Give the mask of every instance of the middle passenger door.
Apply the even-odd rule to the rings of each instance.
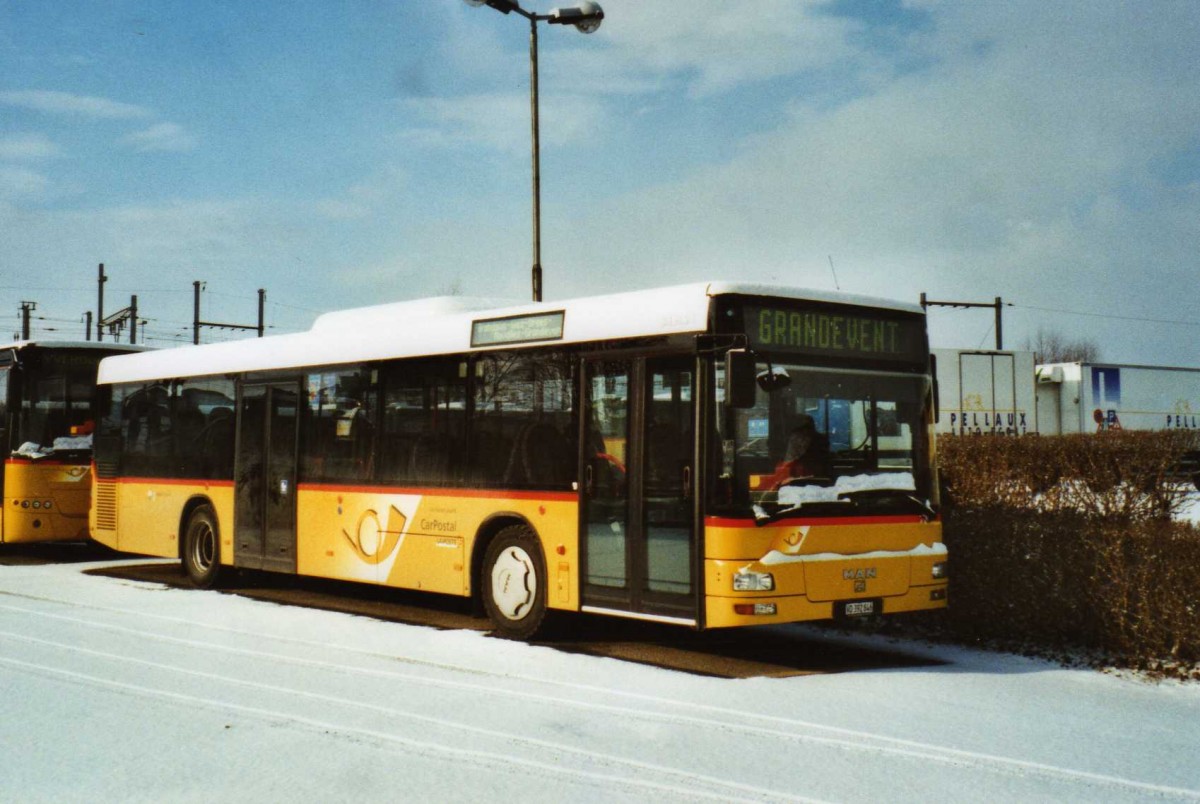
[[[693,509],[694,477],[695,362],[691,356],[587,358],[584,367],[584,438],[582,449],[581,529],[583,562],[581,597],[584,609],[693,625],[697,619],[694,571],[696,543]]]
[[[239,401],[235,473],[234,558],[236,566],[287,572],[296,572],[296,494],[299,405],[299,383],[244,383],[241,388]]]

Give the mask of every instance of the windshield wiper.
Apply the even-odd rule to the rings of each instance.
[[[811,508],[823,506],[855,505],[854,501],[850,499],[842,499],[811,500],[797,502],[774,512],[769,512],[759,504],[754,504],[752,508],[756,526],[766,525],[806,508]]]
[[[937,515],[933,508],[925,502],[914,496],[909,489],[897,489],[876,488],[853,491],[847,491],[839,493],[838,498],[858,504],[871,500],[901,500],[915,504],[928,517],[933,518]]]

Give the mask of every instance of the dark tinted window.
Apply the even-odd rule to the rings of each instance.
[[[378,397],[377,369],[357,368],[307,374],[307,400],[302,477],[311,481],[362,481],[372,477]]]
[[[576,472],[575,444],[576,440],[574,365],[569,357],[560,353],[498,352],[481,356],[475,361],[474,414],[472,422],[469,476],[473,483],[508,487],[569,489]]]
[[[426,485],[448,485],[462,482],[465,476],[466,428],[466,361],[459,359],[436,359],[394,363],[386,368],[384,377],[383,430],[380,448],[380,478],[383,482]]]
[[[220,378],[200,378],[186,381],[162,381],[116,388],[113,392],[110,412],[101,423],[101,457],[109,452],[109,439],[118,434],[123,448],[122,474],[134,476],[218,479],[232,477],[234,434],[234,386],[231,380]],[[114,432],[118,412],[120,417],[119,432]]]
[[[10,369],[6,367],[0,367],[0,460],[7,456],[9,447],[7,435],[8,407],[8,396]]]

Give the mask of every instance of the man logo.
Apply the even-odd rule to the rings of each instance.
[[[867,568],[847,569],[843,571],[843,580],[862,580],[873,579],[877,577],[877,570],[872,566]]]

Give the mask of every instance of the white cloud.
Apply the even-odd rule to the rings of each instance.
[[[19,134],[0,138],[0,159],[16,161],[41,160],[55,157],[60,155],[60,149],[48,138],[39,134]]]
[[[54,114],[62,114],[97,119],[138,119],[152,116],[151,111],[143,107],[98,97],[79,95],[58,91],[22,90],[0,92],[0,104],[19,107]]]
[[[757,0],[752,4],[701,0],[684,4],[671,3],[617,2],[605,4],[607,15],[601,35],[607,35],[613,69],[597,70],[597,87],[603,87],[608,77],[641,73],[682,79],[692,95],[701,96],[727,91],[745,82],[757,81],[830,65],[856,55],[846,38],[855,24],[820,11],[826,3],[815,0]]]
[[[503,150],[514,150],[521,141],[528,142],[528,100],[522,105],[518,95],[473,95],[455,98],[415,98],[402,101],[401,105],[406,117],[401,132],[402,137],[417,144],[438,146],[473,145],[482,144]],[[520,126],[521,118],[526,120],[526,129]]]
[[[402,101],[401,106],[408,118],[400,133],[402,137],[414,143],[444,147],[467,145],[480,145],[509,153],[528,153],[530,146],[530,104],[528,94],[514,93],[510,94],[485,94],[451,98],[422,98]],[[599,124],[601,109],[593,100],[576,95],[542,94],[540,98],[541,120],[540,140],[543,146],[553,146],[577,141],[589,135]]]
[[[843,290],[915,300],[918,294],[1104,310],[1193,319],[1194,243],[1200,242],[1199,61],[1193,56],[1200,14],[1195,4],[905,1],[930,16],[918,30],[874,40],[870,21],[836,18],[801,0],[758,0],[754,3],[602,0],[609,18],[590,38],[561,28],[542,28],[542,145],[588,144],[544,172],[543,243],[548,298],[720,276],[833,287],[828,257],[832,254]],[[441,57],[396,83],[398,127],[408,142],[462,148],[431,169],[422,150],[387,147],[381,151],[412,171],[412,179],[346,161],[349,186],[323,186],[316,199],[298,195],[232,205],[198,201],[77,213],[16,207],[53,189],[23,161],[50,157],[48,142],[7,134],[10,167],[0,178],[0,229],[24,251],[10,264],[138,265],[150,285],[171,271],[188,305],[191,278],[234,283],[253,265],[259,282],[321,297],[310,306],[345,305],[418,295],[450,280],[499,292],[527,293],[529,254],[527,28],[492,11],[452,3],[433,11],[450,19]],[[4,104],[127,120],[127,148],[186,142],[186,132],[147,110],[59,93],[0,93]],[[1135,354],[1134,362],[1196,362],[1192,352]],[[986,341],[987,314],[944,317],[983,324],[966,346]],[[664,125],[664,116],[687,105],[686,125]],[[723,139],[728,130],[757,132],[739,143]],[[657,170],[654,155],[669,148],[676,157]],[[725,113],[741,115],[735,126],[709,124]],[[302,283],[292,282],[301,256],[309,273]],[[447,237],[448,223],[471,237]]]
[[[36,197],[45,193],[49,187],[49,182],[46,177],[39,173],[23,168],[0,165],[0,198],[14,199]]]
[[[562,226],[552,216],[546,224],[548,250],[575,269],[555,280],[575,282],[573,291],[730,275],[832,287],[827,257],[834,254],[842,289],[915,300],[920,290],[1045,304],[1048,299],[1068,309],[1173,309],[1178,317],[1196,319],[1187,294],[1170,291],[1193,282],[1193,243],[1200,241],[1200,186],[1170,187],[1153,167],[1194,149],[1200,125],[1200,101],[1190,89],[1200,78],[1200,68],[1190,49],[1200,16],[1180,5],[1174,14],[1117,13],[1105,4],[1059,5],[944,4],[919,46],[941,57],[923,70],[883,81],[866,94],[831,108],[815,108],[798,93],[782,99],[793,110],[783,125],[750,137],[729,162],[702,167],[683,180],[630,194],[595,212],[586,242],[555,238]],[[697,87],[719,86],[718,71],[700,79]],[[661,62],[686,64],[687,57],[671,56]],[[592,255],[602,243],[603,267]]]
[[[196,138],[179,124],[168,122],[164,122],[153,125],[148,128],[128,135],[121,141],[141,152],[179,152],[192,150],[196,145]]]
[[[639,0],[610,0],[604,4],[606,18],[598,33],[586,37],[559,26],[545,26],[539,38],[542,66],[540,79],[544,90],[578,93],[590,97],[638,95],[667,90],[682,91],[696,99],[732,90],[738,86],[864,58],[862,51],[847,41],[860,24],[825,12],[826,0],[757,0],[751,5],[714,0],[693,0],[685,4]],[[477,83],[517,65],[528,70],[523,56],[525,37],[503,34],[508,25],[492,15],[459,14],[447,54],[461,72]]]
[[[313,205],[313,211],[319,216],[328,220],[345,221],[362,219],[370,216],[370,209],[366,205],[345,199],[333,198],[316,200]]]

